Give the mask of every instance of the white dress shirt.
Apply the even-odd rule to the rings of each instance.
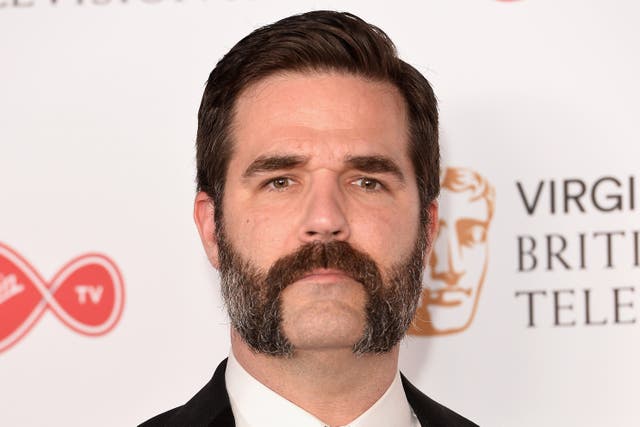
[[[225,376],[227,390],[236,425],[236,427],[326,427],[327,425],[308,412],[276,393],[251,376],[238,362],[231,351],[228,359]],[[388,427],[392,425],[396,427],[421,427],[407,400],[398,371],[393,382],[384,394],[371,407],[345,427]]]

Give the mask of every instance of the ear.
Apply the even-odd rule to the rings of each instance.
[[[215,207],[212,199],[203,191],[197,193],[194,203],[193,217],[199,233],[204,249],[211,264],[217,269],[219,269],[219,257],[218,244],[216,236],[216,228],[214,218]]]
[[[437,200],[433,200],[427,208],[428,212],[428,217],[429,221],[426,225],[427,243],[428,241],[429,245],[426,249],[424,256],[423,263],[423,269],[426,268],[428,262],[436,239],[438,234],[439,222],[439,205]]]

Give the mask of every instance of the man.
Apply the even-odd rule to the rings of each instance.
[[[423,395],[398,373],[399,343],[414,316],[420,293],[422,271],[437,224],[437,206],[439,157],[436,101],[428,82],[415,69],[397,58],[394,46],[382,31],[349,14],[320,11],[288,18],[259,29],[240,41],[216,66],[209,78],[200,109],[197,142],[198,189],[193,213],[208,259],[220,272],[222,292],[231,319],[231,352],[205,387],[186,404],[149,420],[144,426],[470,426],[474,424]]]
[[[441,213],[438,232],[429,261],[429,283],[422,292],[421,302],[408,333],[414,335],[443,335],[461,332],[468,328],[474,318],[488,263],[488,249],[487,234],[493,215],[495,203],[495,191],[486,179],[474,171],[463,168],[448,168],[442,173],[440,203]]]

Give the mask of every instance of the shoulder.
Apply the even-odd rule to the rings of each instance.
[[[409,403],[417,417],[423,427],[476,427],[478,425],[430,398],[420,391],[403,376],[401,377],[406,396]]]
[[[181,427],[230,426],[234,426],[234,422],[225,383],[226,358],[217,368],[212,378],[196,395],[183,405],[160,414],[142,423],[139,427]]]

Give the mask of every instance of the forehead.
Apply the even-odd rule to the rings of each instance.
[[[330,72],[312,72],[308,73],[286,73],[269,76],[248,87],[239,97],[235,107],[232,134],[234,142],[234,158],[250,161],[260,155],[297,152],[301,151],[311,156],[338,157],[373,154],[389,156],[400,162],[408,160],[408,123],[404,99],[395,86],[386,82],[374,81],[353,75]]]
[[[471,189],[467,189],[462,191],[454,191],[448,188],[442,187],[440,197],[440,205],[443,219],[471,218],[481,221],[488,221],[489,217],[489,208],[487,200],[483,197],[477,197]]]

